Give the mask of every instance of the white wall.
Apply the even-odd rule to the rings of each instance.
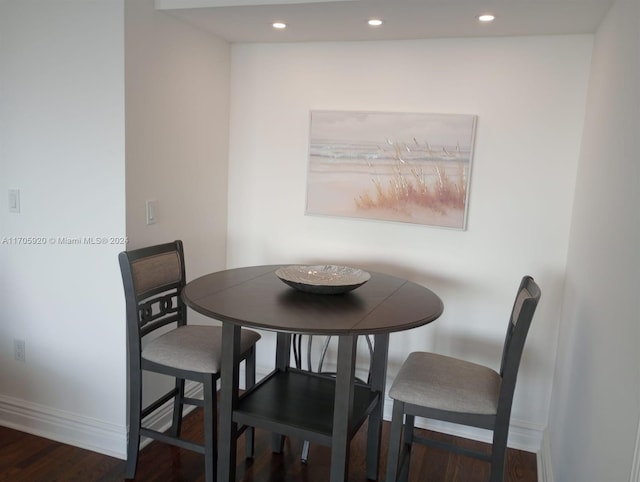
[[[28,0],[11,0],[0,3],[0,128],[0,228],[0,271],[2,279],[0,296],[0,417],[2,425],[13,426],[110,453],[120,450],[124,441],[125,395],[125,333],[122,318],[125,307],[116,259],[124,244],[61,244],[57,237],[125,237],[125,192],[123,2],[119,0],[49,2]],[[8,213],[6,201],[8,188],[21,189],[21,214]],[[13,339],[26,341],[26,363],[13,360]],[[40,237],[45,244],[29,245],[11,243],[12,237]],[[95,447],[97,438],[103,446]]]
[[[162,12],[155,12],[152,0],[125,2],[126,122],[127,233],[131,248],[180,239],[184,240],[188,277],[192,278],[225,267],[226,258],[227,179],[230,48],[227,43]],[[145,225],[145,200],[158,200],[158,223]]]
[[[182,237],[187,245],[188,274],[191,278],[220,267],[263,263],[340,262],[404,276],[433,288],[445,300],[445,314],[433,324],[410,333],[393,335],[389,371],[392,378],[409,350],[431,349],[496,366],[508,310],[520,275],[530,273],[542,284],[543,300],[530,335],[516,396],[512,444],[536,451],[536,434],[544,428],[551,394],[550,438],[555,480],[628,480],[639,414],[638,307],[638,163],[638,8],[635,0],[619,0],[597,34],[593,67],[589,76],[592,36],[440,40],[377,43],[234,45],[232,52],[232,93],[228,97],[229,46],[152,11],[150,2],[0,0],[0,194],[19,187],[22,197],[22,214],[11,214],[0,204],[0,237],[45,236],[47,245],[0,244],[0,423],[122,457],[125,428],[124,304],[116,257],[122,245],[52,245],[49,237],[130,236],[130,247]],[[309,109],[326,109],[470,113],[479,117],[467,232],[393,223],[304,216]],[[144,226],[144,199],[159,199],[159,224]],[[226,186],[227,112],[230,116],[228,238],[224,235]],[[258,353],[262,371],[271,363],[270,335],[266,334]],[[26,364],[13,360],[13,339],[26,339]],[[562,324],[555,386],[550,393],[559,320]],[[587,83],[590,89],[582,153],[579,157]],[[125,207],[125,148],[127,182]]]
[[[127,230],[129,249],[181,239],[184,243],[187,277],[191,279],[225,267],[226,259],[227,182],[230,48],[227,43],[164,13],[155,11],[153,0],[139,0],[125,3],[126,113],[126,142]],[[143,403],[148,403],[169,389],[174,382],[167,377],[146,373],[143,382]],[[146,225],[145,203],[148,199],[158,202],[157,224]],[[190,310],[189,323],[208,324],[214,322]]]
[[[630,477],[640,413],[640,356],[639,352],[640,286],[640,165],[638,158],[640,125],[640,11],[637,1],[618,0],[597,31],[590,79],[586,119],[578,172],[566,278],[566,290],[558,350],[558,361],[549,426],[553,478],[558,481],[637,481],[640,474],[637,459],[634,479]]]
[[[227,167],[229,101],[229,45],[165,14],[154,11],[153,0],[126,2],[119,0],[79,1],[12,0],[0,2],[0,189],[5,200],[8,188],[21,189],[22,214],[8,214],[5,204],[0,211],[1,237],[44,236],[44,246],[0,245],[0,271],[2,278],[0,340],[0,420],[2,424],[124,458],[126,443],[126,351],[123,290],[116,255],[126,247],[121,243],[98,246],[53,244],[49,238],[95,236],[129,237],[128,248],[178,239],[184,239],[189,279],[223,267],[226,261]],[[158,200],[158,223],[147,227],[144,216],[146,199]],[[13,360],[13,339],[26,340],[26,364]],[[155,379],[145,393],[163,383]]]
[[[331,263],[348,264],[404,276],[431,288],[443,298],[446,313],[430,326],[391,336],[389,383],[409,351],[425,349],[455,355],[497,368],[509,312],[521,275],[532,274],[542,286],[543,298],[530,334],[514,404],[512,444],[534,451],[539,448],[540,434],[547,421],[576,170],[583,119],[593,36],[431,40],[390,42],[279,44],[238,44],[232,45],[228,258],[229,267],[265,263]],[[315,109],[477,114],[478,118],[467,231],[458,231],[424,226],[304,215],[309,129],[309,111]],[[260,367],[271,364],[273,336],[266,334],[257,351]]]

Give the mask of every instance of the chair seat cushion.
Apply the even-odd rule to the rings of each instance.
[[[409,355],[392,385],[389,394],[393,399],[420,406],[453,412],[496,415],[501,381],[499,374],[487,367],[459,359],[433,353],[415,352]]]
[[[142,357],[146,360],[175,368],[203,373],[219,373],[221,363],[222,327],[218,326],[192,325],[186,325],[170,331],[156,338],[143,348]],[[260,339],[260,335],[253,330],[241,329],[241,353],[245,353]]]

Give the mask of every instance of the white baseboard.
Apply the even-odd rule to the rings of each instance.
[[[126,460],[127,427],[123,425],[119,426],[91,418],[77,415],[26,401],[0,395],[0,425],[27,433],[117,458]],[[167,430],[170,426],[172,421],[172,404],[168,402],[145,421],[145,425],[159,431]],[[188,381],[185,386],[185,393],[186,397],[202,398],[202,384]],[[141,447],[145,446],[152,440],[143,437],[141,441]],[[189,405],[185,410],[185,415],[195,408]]]
[[[551,449],[548,431],[546,428],[543,432],[542,445],[537,457],[538,466],[537,464],[538,482],[553,482],[554,480],[551,462]]]
[[[542,444],[544,428],[521,420],[512,419],[509,432],[508,443],[508,447],[534,453],[539,453]],[[415,425],[417,427],[444,433],[487,443],[491,443],[492,437],[492,432],[487,430],[444,422],[424,419],[416,416]],[[384,417],[385,420],[391,420],[393,400],[389,398],[385,398]]]
[[[60,410],[27,401],[0,395],[0,425],[31,434],[107,455],[122,459],[126,458],[126,426],[118,425]]]
[[[29,402],[0,395],[0,425],[125,460],[126,458],[127,426],[117,425],[59,410]],[[512,420],[508,443],[509,447],[540,454],[539,461],[539,480],[543,482],[553,482],[552,477],[544,476],[551,471],[545,465],[548,461],[548,445],[543,443],[544,438],[544,429],[522,421]],[[490,431],[440,422],[417,419],[416,421],[416,427],[424,428],[484,442],[491,442]],[[171,425],[171,407],[169,402],[152,417],[148,419],[146,425],[161,431],[166,430]],[[185,388],[187,396],[200,399],[202,395],[202,385],[188,381]],[[384,409],[384,420],[391,420],[392,400],[386,397]],[[267,369],[256,367],[258,381],[271,372]],[[142,447],[150,441],[147,439],[142,441]],[[240,380],[242,387],[244,378],[241,372]]]

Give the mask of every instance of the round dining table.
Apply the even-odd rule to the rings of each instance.
[[[190,281],[183,290],[182,297],[187,306],[204,315],[223,322],[217,468],[217,481],[236,481],[236,440],[243,426],[262,428],[274,434],[274,451],[281,449],[282,436],[296,437],[331,447],[330,482],[347,481],[350,440],[368,418],[366,466],[368,480],[377,480],[381,440],[389,341],[390,333],[412,329],[434,321],[443,313],[443,302],[433,291],[419,284],[384,273],[370,272],[370,279],[355,290],[340,294],[319,294],[302,291],[288,286],[275,273],[282,265],[267,265],[230,269],[212,273]],[[277,332],[274,370],[252,387],[239,394],[240,331],[243,327]],[[337,366],[335,376],[328,376],[290,367],[291,334],[326,335],[338,337]],[[355,378],[357,339],[359,335],[373,335],[374,341],[369,380],[365,383]]]

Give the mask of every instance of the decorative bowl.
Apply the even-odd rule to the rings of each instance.
[[[329,265],[315,265],[311,266],[301,265],[291,265],[293,266],[281,267],[274,272],[284,283],[300,291],[317,294],[339,294],[348,292],[357,288],[367,282],[371,277],[369,273],[360,269],[345,266]]]

